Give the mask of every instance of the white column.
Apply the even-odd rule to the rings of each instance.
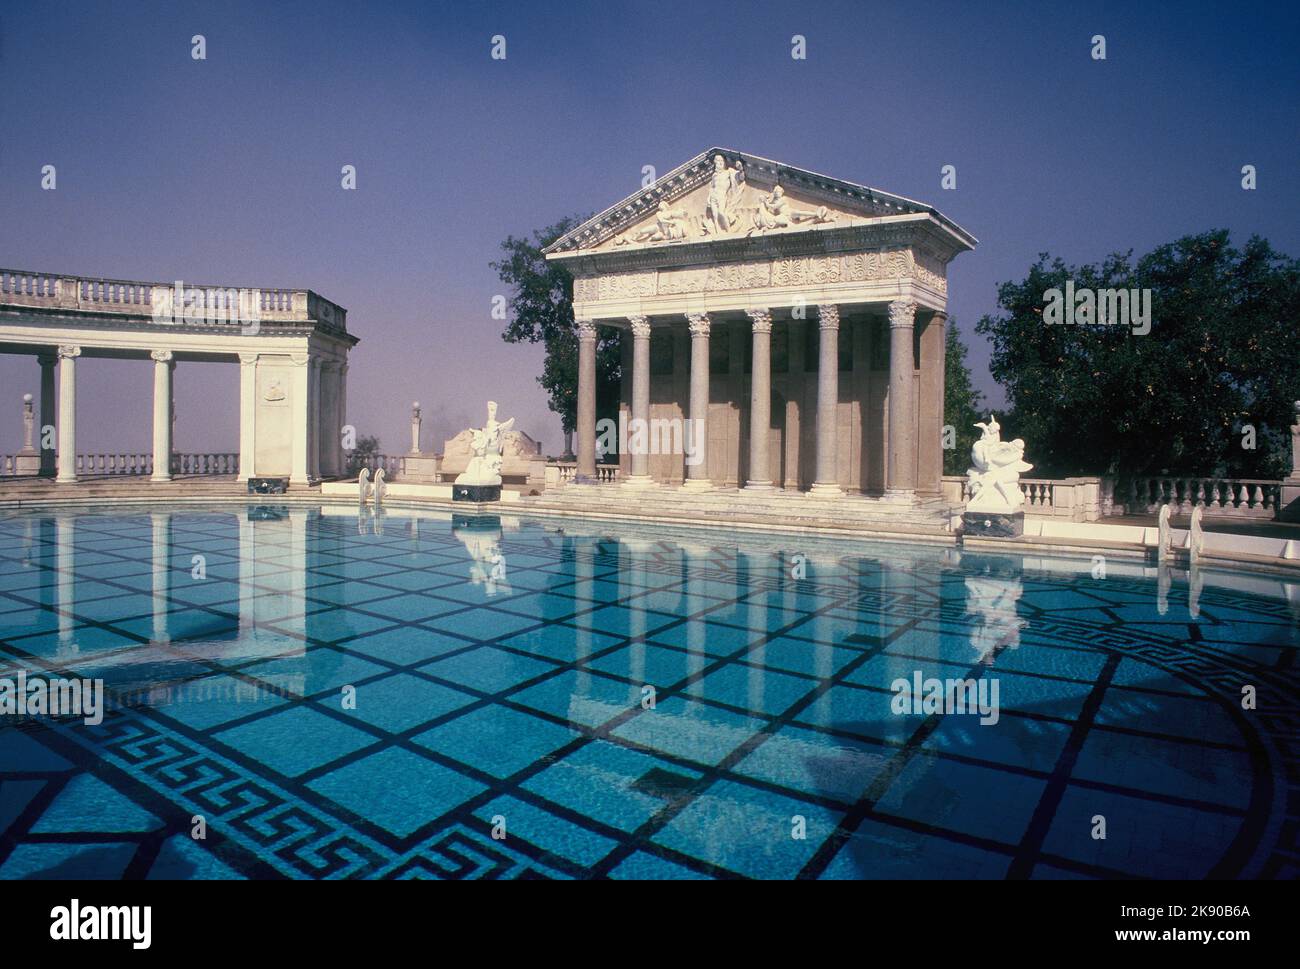
[[[649,430],[649,392],[650,388],[649,347],[651,327],[647,316],[630,317],[633,342],[632,427],[628,435],[629,441],[638,443],[631,453],[631,473],[625,484],[632,487],[644,487],[654,484],[648,470]],[[637,433],[638,426],[642,430]]]
[[[308,475],[313,480],[319,480],[321,476],[320,459],[320,437],[321,361],[319,357],[312,357],[309,363],[308,412]]]
[[[291,355],[292,368],[291,375],[292,451],[290,485],[305,486],[311,484],[308,464],[309,438],[311,424],[309,409],[310,355],[304,353]]]
[[[916,303],[909,300],[897,300],[889,303],[890,341],[889,423],[888,477],[885,497],[902,502],[915,501],[916,475],[916,427],[914,415],[914,359],[913,338]]]
[[[172,350],[153,350],[150,354],[155,363],[154,372],[153,429],[153,472],[151,480],[155,482],[167,482],[171,480],[170,461],[172,450],[172,407],[174,362]]]
[[[336,414],[332,432],[339,476],[347,476],[347,461],[343,446],[343,429],[347,424],[346,406],[347,402],[347,382],[348,364],[344,362],[339,365],[336,398]]]
[[[711,323],[708,313],[690,313],[688,317],[688,326],[691,337],[689,416],[691,423],[691,444],[695,449],[694,464],[687,463],[685,487],[693,489],[708,489],[712,487],[707,468],[707,415],[709,407],[709,367]]]
[[[40,403],[38,433],[38,444],[40,451],[40,474],[47,477],[54,475],[54,449],[45,445],[45,426],[56,426],[55,362],[57,358],[53,355],[42,353],[37,358],[41,369],[40,388]]]
[[[58,449],[57,460],[58,470],[56,479],[58,483],[76,483],[76,440],[75,433],[76,411],[75,360],[81,353],[81,346],[62,345],[58,347],[59,369],[59,392]]]
[[[809,494],[818,497],[840,497],[842,493],[838,479],[837,447],[838,443],[837,413],[838,407],[838,354],[839,310],[836,304],[824,304],[818,306],[819,322],[819,344],[816,431],[816,476]]]
[[[256,372],[258,353],[240,353],[240,403],[239,466],[238,481],[245,482],[255,475]]]
[[[749,473],[743,490],[758,491],[772,491],[769,462],[770,410],[771,393],[770,378],[770,342],[772,319],[770,308],[752,308],[746,311],[752,322],[752,342]]]
[[[596,483],[596,458],[595,449],[596,427],[596,357],[598,332],[592,320],[577,320],[576,324],[579,346],[578,375],[578,392],[576,422],[578,441],[577,461],[575,471],[575,483]]]

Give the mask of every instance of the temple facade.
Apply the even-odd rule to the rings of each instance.
[[[596,344],[599,326],[618,329],[622,351],[622,423],[649,429],[647,446],[620,450],[621,478],[629,488],[678,484],[692,489],[801,490],[823,498],[857,493],[906,503],[941,494],[947,266],[957,253],[974,248],[975,238],[928,205],[729,149],[712,148],[579,226],[544,250],[548,259],[561,261],[574,275],[574,309],[579,336],[578,481],[596,480]],[[689,456],[671,441],[688,441],[693,429],[701,441]]]

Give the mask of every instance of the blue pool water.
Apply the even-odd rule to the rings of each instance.
[[[0,878],[61,877],[1035,878],[1295,876],[1297,708],[1297,589],[1269,576],[1169,573],[1135,564],[980,554],[939,548],[543,520],[357,514],[355,510],[233,507],[17,514],[0,520],[0,676],[102,678],[113,707],[97,726],[76,718],[0,716]],[[900,710],[896,682],[967,680],[997,700],[995,717],[943,709]]]

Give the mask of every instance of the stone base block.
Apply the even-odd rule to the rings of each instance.
[[[1283,480],[1280,491],[1280,499],[1277,517],[1280,521],[1295,522],[1300,522],[1300,478],[1291,477]]]
[[[41,454],[35,450],[28,452],[20,452],[14,456],[14,476],[38,476],[41,471]]]
[[[437,455],[415,454],[408,454],[405,458],[400,480],[416,483],[437,483],[440,470],[440,459]]]
[[[965,536],[983,538],[1018,538],[1024,534],[1024,512],[1015,512],[1010,514],[986,512],[966,512],[961,516]]]
[[[480,485],[454,484],[452,488],[452,500],[468,502],[488,502],[501,500],[501,485]]]

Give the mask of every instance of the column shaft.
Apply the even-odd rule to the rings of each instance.
[[[62,345],[58,348],[59,366],[59,414],[58,427],[57,482],[62,483],[73,483],[77,480],[76,469],[76,438],[75,433],[76,411],[76,385],[75,362],[82,350],[79,346]]]
[[[239,357],[240,363],[240,418],[239,441],[239,465],[238,480],[245,481],[256,475],[255,463],[256,381],[257,353],[241,353]]]
[[[842,494],[838,479],[837,445],[838,441],[837,415],[838,407],[838,352],[839,312],[837,304],[819,305],[819,356],[818,360],[816,476],[810,493],[818,497],[835,497]]]
[[[578,320],[577,325],[579,348],[578,375],[578,392],[576,422],[578,440],[577,463],[575,475],[577,483],[596,483],[596,365],[597,333],[595,324],[589,320]]]
[[[706,488],[711,486],[708,473],[707,434],[707,415],[709,407],[709,367],[711,324],[707,313],[688,314],[691,349],[689,381],[689,418],[691,422],[688,446],[695,453],[687,455],[686,472],[686,486],[696,488]]]
[[[770,408],[771,395],[770,376],[770,337],[772,324],[771,311],[765,308],[754,308],[747,311],[752,323],[752,345],[749,472],[744,489],[761,491],[772,490],[769,462]]]
[[[173,373],[174,369],[173,352],[166,350],[155,350],[150,353],[154,363],[153,448],[153,469],[152,480],[156,482],[166,482],[171,480],[172,426]]]
[[[908,300],[896,300],[889,305],[890,333],[889,437],[887,497],[900,501],[913,501],[915,497],[916,479],[916,426],[914,414],[914,363],[913,338],[916,304]]]
[[[292,430],[292,440],[291,451],[292,458],[290,484],[306,486],[310,484],[308,464],[308,438],[310,423],[308,403],[309,389],[310,357],[306,354],[292,358],[293,367],[291,380]]]
[[[647,316],[630,317],[633,336],[633,365],[631,429],[628,436],[631,450],[631,472],[627,484],[635,486],[643,486],[653,483],[649,473],[649,420],[650,374],[649,360],[650,324]]]

